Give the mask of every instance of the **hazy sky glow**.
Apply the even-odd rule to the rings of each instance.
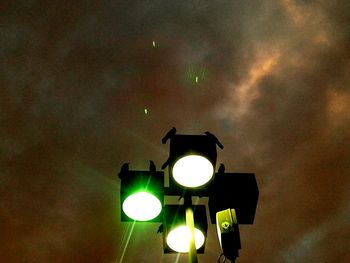
[[[81,262],[102,263],[129,262],[187,262],[187,255],[163,254],[162,237],[156,234],[159,224],[120,222],[119,190],[120,182],[116,175],[123,162],[130,162],[131,169],[147,169],[149,160],[154,160],[159,170],[168,155],[168,145],[162,145],[160,139],[173,125],[182,134],[199,134],[208,130],[217,135],[226,148],[218,151],[218,163],[223,162],[229,172],[255,172],[258,181],[260,196],[254,225],[241,227],[242,249],[237,263],[350,262],[350,156],[350,2],[346,0],[332,1],[319,0],[231,1],[188,0],[128,1],[32,1],[3,1],[0,5],[0,240],[0,262]],[[215,262],[220,252],[214,226],[210,224],[205,254],[199,256],[200,262]]]

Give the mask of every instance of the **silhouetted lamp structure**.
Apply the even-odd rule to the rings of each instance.
[[[238,224],[253,224],[254,221],[259,192],[254,173],[215,173],[215,179],[211,186],[208,203],[211,221],[214,224],[216,220],[216,213],[229,208],[234,208],[237,218]]]
[[[162,169],[169,168],[169,187],[164,187],[164,173],[157,171],[153,162],[151,160],[150,171],[134,171],[128,169],[128,164],[124,164],[119,174],[121,181],[120,197],[121,207],[121,221],[141,221],[162,222],[159,232],[163,232],[163,243],[164,253],[188,253],[190,262],[197,262],[197,253],[204,253],[208,225],[205,205],[192,205],[192,196],[209,197],[208,205],[211,223],[216,224],[218,237],[223,256],[234,262],[241,247],[238,224],[253,224],[259,193],[255,175],[251,173],[225,173],[223,163],[215,174],[217,157],[216,145],[223,150],[223,146],[215,136],[209,132],[205,132],[205,135],[178,135],[174,126],[162,139],[163,145],[170,139],[169,159],[162,165]],[[184,205],[164,204],[164,195],[171,196],[179,196],[184,199]]]

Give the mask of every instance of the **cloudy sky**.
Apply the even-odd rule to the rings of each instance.
[[[155,233],[159,224],[120,222],[119,199],[120,182],[116,175],[123,162],[130,162],[131,169],[147,169],[150,158],[160,167],[168,155],[168,145],[162,145],[160,139],[173,125],[182,134],[199,134],[208,130],[217,135],[226,148],[218,152],[218,162],[223,162],[229,172],[255,172],[260,194],[254,225],[241,227],[242,249],[237,263],[350,262],[350,129],[350,2],[346,0],[329,1],[323,0],[254,0],[208,1],[204,0],[104,1],[25,1],[1,1],[0,9],[0,261],[17,263],[66,262],[101,262],[105,263],[138,262],[187,262],[187,255],[163,255],[161,235]],[[205,254],[199,256],[200,262],[215,262],[220,252],[214,226],[210,224]]]

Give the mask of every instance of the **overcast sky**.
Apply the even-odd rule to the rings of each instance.
[[[17,263],[100,262],[104,263],[137,262],[187,262],[187,255],[163,254],[161,235],[157,234],[158,224],[120,222],[119,190],[120,182],[116,175],[124,162],[130,162],[130,169],[147,169],[149,160],[154,160],[159,170],[168,155],[168,145],[162,145],[160,139],[174,125],[181,134],[200,134],[208,130],[217,135],[226,148],[218,151],[218,162],[224,162],[228,172],[254,172],[256,176],[260,192],[254,225],[241,227],[242,249],[237,263],[350,262],[350,100],[350,2],[346,0],[333,1],[283,0],[244,0],[221,1],[217,0],[99,1],[25,1],[2,1],[0,7],[0,261]],[[200,262],[215,263],[220,252],[214,225],[210,225],[205,254],[199,256]]]

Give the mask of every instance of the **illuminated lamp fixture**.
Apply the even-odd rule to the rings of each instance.
[[[190,235],[189,229],[186,225],[186,213],[184,205],[165,205],[163,209],[163,243],[164,253],[189,253]],[[198,253],[204,253],[208,226],[207,221],[205,205],[193,205],[194,217],[194,224],[195,246]]]
[[[253,173],[216,173],[213,181],[210,187],[208,204],[211,221],[214,225],[216,222],[216,213],[220,211],[234,208],[238,224],[253,224],[258,200],[259,192],[255,176]]]
[[[206,135],[174,135],[170,141],[170,145],[169,158],[167,162],[169,166],[169,185],[172,190],[176,189],[175,192],[182,193],[183,189],[205,189],[208,184],[212,179],[214,175],[216,160],[217,159],[216,144],[213,139]]]
[[[161,213],[164,202],[164,173],[156,171],[125,171],[121,177],[120,200],[121,208],[121,221],[149,221],[160,222],[162,221],[162,217]]]

